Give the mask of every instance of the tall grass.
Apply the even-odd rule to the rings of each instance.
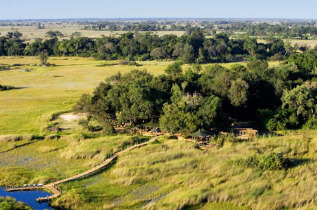
[[[112,154],[122,149],[122,145],[126,145],[126,142],[135,143],[135,137],[122,135],[120,136],[103,136],[96,138],[90,138],[86,139],[80,135],[70,135],[68,136],[64,136],[59,139],[27,141],[23,140],[16,142],[0,141],[0,178],[0,186],[9,185],[16,186],[31,183],[46,183],[78,174],[99,164]]]
[[[317,176],[316,150],[317,136],[317,131],[301,131],[297,132],[290,132],[284,136],[260,137],[247,142],[231,141],[225,141],[222,147],[204,151],[195,148],[195,144],[191,142],[165,139],[161,138],[158,142],[122,155],[110,170],[91,179],[79,181],[71,185],[63,186],[65,190],[76,188],[81,196],[86,198],[83,207],[106,208],[119,208],[171,209],[194,208],[203,207],[207,202],[206,209],[230,209],[230,207],[237,209],[239,205],[244,209],[286,209],[290,208],[307,209],[315,209],[317,205],[315,197],[317,191],[315,187]],[[234,164],[233,161],[248,157],[259,156],[268,157],[272,152],[281,154],[295,163],[289,169],[271,170],[265,167],[254,167],[248,168]],[[112,188],[123,189],[130,189],[130,193],[122,193],[108,192],[107,196],[103,193]],[[95,186],[100,194],[97,198],[89,196]],[[107,182],[107,187],[103,190],[97,187]],[[89,185],[89,191],[84,190]],[[147,192],[145,197],[142,192]],[[109,195],[113,199],[107,199]]]
[[[29,141],[35,138],[34,137],[33,135],[0,135],[0,141],[19,141],[23,140],[25,141]]]

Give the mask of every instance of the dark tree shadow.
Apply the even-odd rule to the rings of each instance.
[[[313,161],[312,159],[303,159],[291,158],[287,158],[286,163],[285,163],[288,169],[290,168],[294,168],[301,165],[309,163]]]

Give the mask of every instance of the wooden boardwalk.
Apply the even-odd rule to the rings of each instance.
[[[142,147],[156,140],[159,136],[156,136],[148,141],[140,144],[135,145],[121,151],[106,159],[104,162],[97,166],[89,170],[74,176],[61,180],[42,186],[23,187],[19,188],[8,188],[7,190],[8,192],[21,191],[26,191],[43,190],[47,190],[52,192],[51,196],[40,198],[36,198],[37,202],[45,202],[53,199],[58,197],[63,193],[57,187],[58,184],[60,184],[71,181],[76,180],[90,176],[97,173],[101,171],[107,167],[118,157],[124,153],[125,153],[134,149]]]

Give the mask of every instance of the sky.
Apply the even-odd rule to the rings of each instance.
[[[52,19],[75,18],[168,18],[262,18],[281,18],[304,19],[317,19],[317,0],[154,0],[156,1],[148,0],[0,0],[0,20],[21,19]]]

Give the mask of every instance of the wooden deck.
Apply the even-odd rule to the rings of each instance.
[[[143,143],[132,146],[117,153],[105,160],[104,162],[97,166],[89,170],[74,176],[61,180],[42,186],[23,187],[17,188],[9,188],[5,190],[9,192],[20,191],[26,191],[43,190],[47,190],[53,193],[51,194],[53,195],[46,197],[42,197],[35,200],[40,203],[42,202],[46,202],[55,198],[59,197],[62,193],[57,187],[58,184],[60,184],[71,181],[76,180],[90,176],[101,171],[110,165],[115,159],[122,154],[137,148],[139,148],[148,144],[156,140],[159,136],[156,136],[148,141]]]

